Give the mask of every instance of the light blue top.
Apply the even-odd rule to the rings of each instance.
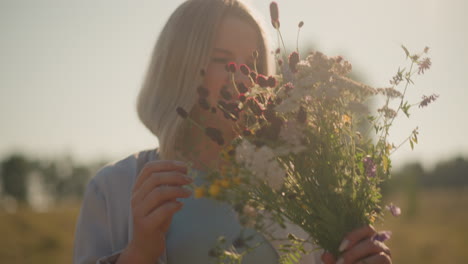
[[[207,256],[210,249],[214,247],[219,236],[224,236],[226,239],[226,246],[231,245],[241,233],[241,226],[237,218],[235,211],[228,204],[210,199],[202,198],[196,199],[192,197],[179,200],[184,203],[183,209],[174,216],[167,237],[167,263],[172,264],[201,263],[199,264],[217,263],[213,257]],[[245,256],[242,263],[247,264],[270,263],[278,263],[278,256],[275,250],[268,241],[265,240],[262,235],[249,228],[244,235],[244,237],[254,234],[254,239],[248,241],[249,246],[262,242],[260,246]],[[198,172],[195,178],[195,184],[200,185],[204,183],[203,173]],[[242,248],[237,249],[242,253]]]
[[[76,226],[74,248],[73,263],[77,264],[112,263],[116,262],[121,251],[126,248],[133,235],[133,221],[131,213],[131,201],[132,189],[141,168],[148,162],[158,160],[155,149],[140,152],[119,161],[107,165],[103,168],[89,181],[84,195],[81,209]],[[163,264],[205,264],[214,263],[215,259],[208,256],[208,251],[215,245],[217,237],[223,234],[231,244],[238,236],[241,229],[235,213],[230,206],[208,199],[200,199],[189,198],[183,199],[184,205],[183,209],[174,215],[169,231],[166,236],[166,251],[156,263]],[[249,264],[258,263],[277,263],[278,255],[275,245],[267,242],[246,256],[243,263]],[[301,260],[301,264],[311,264],[320,263],[320,252],[306,256]],[[254,238],[258,241],[262,241],[263,237],[259,234]],[[195,184],[200,184],[202,179],[195,179]],[[295,234],[296,230],[290,229]]]

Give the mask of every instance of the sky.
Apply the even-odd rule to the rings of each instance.
[[[13,152],[22,152],[32,157],[51,158],[71,155],[81,162],[89,162],[97,159],[116,160],[141,150],[157,147],[158,141],[138,120],[135,109],[135,101],[147,67],[154,44],[161,29],[170,15],[182,1],[143,1],[89,0],[73,1],[51,0],[0,0],[0,160]],[[465,81],[467,72],[465,64],[468,60],[468,19],[464,13],[468,8],[468,2],[464,0],[352,0],[278,0],[282,33],[289,46],[294,49],[298,22],[303,20],[305,24],[301,33],[301,43],[311,43],[319,50],[330,56],[342,55],[353,64],[353,70],[359,74],[367,84],[377,87],[386,87],[399,66],[406,66],[405,56],[400,46],[405,45],[410,51],[418,52],[429,46],[432,68],[423,76],[416,76],[415,83],[408,91],[408,98],[415,103],[423,94],[440,94],[439,101],[422,110],[415,109],[410,119],[398,118],[392,132],[391,140],[396,143],[406,138],[417,125],[420,129],[419,143],[412,152],[407,144],[392,156],[394,166],[398,167],[411,161],[420,161],[428,168],[438,162],[460,156],[468,157],[468,143],[465,136],[467,130],[468,98]],[[250,4],[264,21],[273,40],[274,33],[269,22],[269,1],[249,0]]]

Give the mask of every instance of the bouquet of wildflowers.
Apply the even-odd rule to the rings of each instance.
[[[413,130],[403,143],[397,146],[388,140],[390,129],[397,115],[402,113],[409,117],[410,108],[416,106],[423,107],[436,99],[437,95],[425,96],[415,104],[409,103],[405,96],[415,74],[421,74],[431,66],[430,58],[425,57],[428,52],[428,47],[420,54],[411,54],[403,47],[410,64],[409,68],[400,69],[390,82],[390,87],[376,89],[350,79],[351,64],[340,56],[329,57],[319,52],[313,52],[302,58],[297,51],[287,54],[281,53],[284,47],[276,51],[276,63],[280,70],[279,76],[264,76],[244,65],[228,64],[225,69],[233,75],[237,70],[248,76],[255,85],[250,89],[232,79],[239,95],[235,100],[228,90],[222,90],[218,107],[238,128],[239,136],[229,143],[221,155],[224,164],[220,170],[208,172],[209,184],[196,188],[195,197],[205,196],[230,203],[237,212],[243,225],[255,228],[271,239],[284,241],[282,249],[289,253],[282,257],[283,262],[297,262],[304,250],[304,242],[316,245],[336,255],[341,241],[346,233],[361,226],[373,223],[383,215],[379,185],[390,177],[391,162],[390,155],[403,144],[409,142],[412,148],[417,141],[418,129]],[[310,237],[301,240],[293,235],[286,237],[275,237],[270,222],[284,228],[286,222],[292,223],[303,229]],[[222,146],[225,142],[222,133],[216,127],[203,128],[207,136]],[[277,4],[273,2],[270,7],[273,25],[281,38]],[[374,112],[366,107],[374,97],[384,98],[384,104]],[[198,91],[200,104],[204,104],[208,92],[201,86]],[[387,208],[396,216],[400,213],[399,208],[390,204]],[[226,250],[221,256],[228,255],[238,261],[240,256]],[[181,116],[190,120],[185,110],[180,108],[176,109]],[[388,238],[387,233],[374,238],[382,240]],[[300,22],[299,29],[304,25]]]

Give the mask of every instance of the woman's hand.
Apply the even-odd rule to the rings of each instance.
[[[322,261],[326,264],[392,264],[390,249],[382,242],[373,239],[377,233],[372,226],[364,226],[364,227],[354,230],[345,237],[339,249],[342,253],[337,261],[332,254],[327,252],[322,255]]]
[[[182,208],[182,203],[176,200],[178,198],[186,198],[191,195],[191,191],[184,188],[181,186],[191,183],[192,179],[187,176],[187,168],[182,162],[174,161],[155,161],[146,164],[141,171],[133,188],[131,202],[133,221],[133,237],[127,248],[119,257],[118,263],[154,263],[163,253],[165,249],[165,235],[168,230],[174,214]]]

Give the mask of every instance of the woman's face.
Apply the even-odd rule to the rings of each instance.
[[[231,74],[226,71],[226,64],[233,62],[238,65],[245,64],[252,68],[254,63],[253,52],[259,49],[260,44],[258,34],[253,26],[237,17],[231,16],[227,16],[222,22],[214,42],[213,49],[208,66],[205,70],[204,86],[209,92],[208,101],[210,105],[216,107],[219,100],[222,99],[220,92],[223,87],[227,87],[228,91],[232,94],[233,100],[237,100],[238,94],[232,83]],[[236,135],[232,128],[237,124],[233,121],[225,118],[223,112],[218,109],[214,115],[208,111],[204,110],[197,104],[196,107],[197,120],[205,126],[209,126],[217,128],[222,131],[225,141],[228,142],[233,139]],[[248,87],[252,86],[250,78],[244,75],[238,69],[234,75],[236,83],[242,82]]]

